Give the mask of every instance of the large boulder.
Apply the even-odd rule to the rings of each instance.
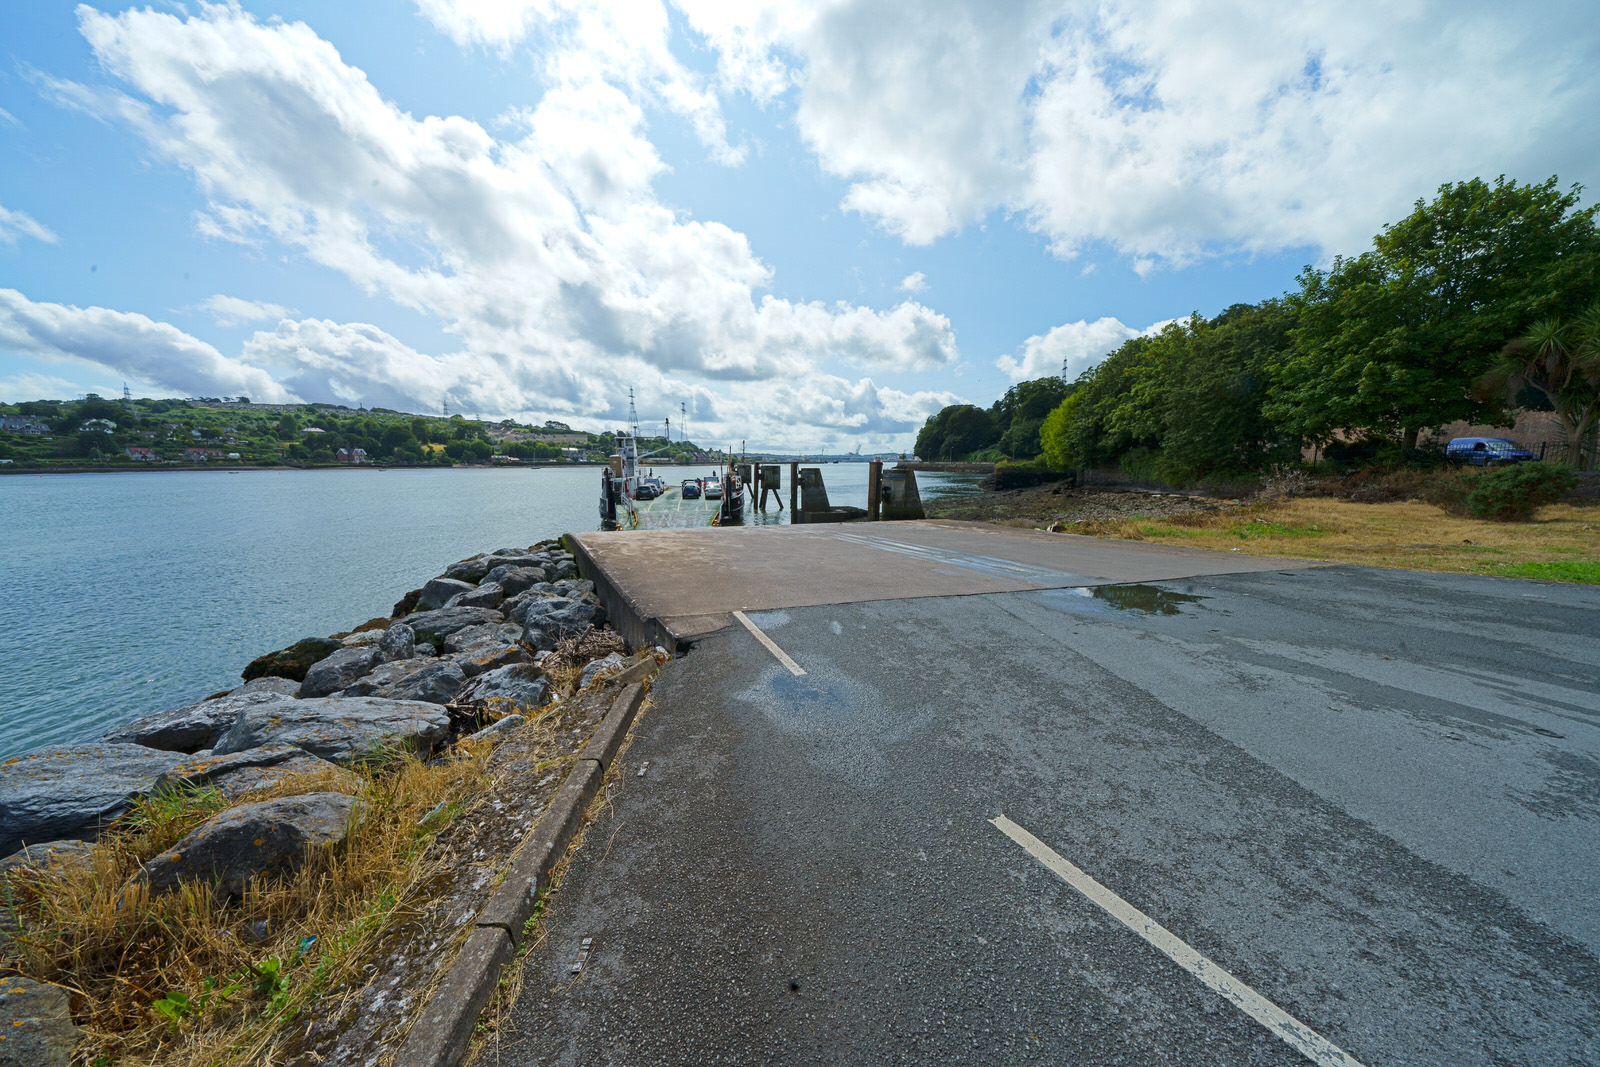
[[[445,638],[443,642],[443,652],[447,654],[460,652],[485,642],[513,642],[521,638],[522,625],[508,622],[501,622],[469,627],[459,630]]]
[[[395,684],[437,662],[436,657],[418,656],[393,661],[382,664],[343,690],[341,695],[346,697],[382,695],[380,691]]]
[[[524,591],[536,583],[546,582],[549,576],[544,565],[524,565],[502,564],[486,574],[483,581],[498,584],[508,597]]]
[[[569,555],[562,558],[558,558],[549,569],[551,580],[560,581],[565,579],[576,578],[578,573],[575,562]]]
[[[215,747],[214,755],[241,752],[273,741],[294,745],[326,760],[346,764],[379,755],[394,745],[423,753],[448,736],[449,716],[441,705],[417,701],[401,701],[369,696],[312,698],[243,710]]]
[[[474,680],[470,688],[463,694],[464,698],[484,702],[496,710],[508,712],[541,707],[550,702],[551,696],[548,681],[534,664],[515,664],[484,673]]]
[[[394,700],[407,701],[421,701],[436,704],[445,704],[454,699],[466,682],[466,676],[461,667],[455,663],[447,660],[434,660],[427,666],[398,682],[383,688],[377,695]]]
[[[484,641],[451,655],[451,661],[459,666],[466,678],[471,679],[492,670],[509,665],[531,661],[531,657],[519,644],[503,641]]]
[[[487,555],[479,556],[459,561],[447,567],[445,573],[446,578],[473,584],[483,580],[490,567]]]
[[[460,593],[450,598],[444,606],[449,607],[477,607],[496,608],[505,598],[505,593],[498,583],[486,581],[476,587]]]
[[[285,649],[263,655],[252,661],[242,672],[243,679],[247,681],[264,676],[276,676],[301,681],[312,665],[344,647],[340,641],[321,637],[312,637],[303,639]]]
[[[384,662],[411,658],[415,654],[415,633],[412,628],[404,623],[397,622],[390,625],[383,632],[379,647]]]
[[[177,845],[147,862],[142,876],[154,893],[167,892],[186,880],[212,881],[227,897],[242,897],[251,879],[284,875],[296,869],[311,849],[336,844],[347,838],[355,817],[356,799],[339,793],[313,793],[241,805],[217,814],[179,841]]]
[[[443,607],[454,597],[461,593],[470,591],[476,586],[472,583],[451,578],[436,578],[425,584],[415,606],[418,611],[426,611]]]
[[[70,1016],[70,996],[64,988],[40,983],[17,975],[0,976],[0,1067],[71,1067],[74,1050],[84,1035],[72,1022]]]
[[[46,872],[54,868],[81,868],[86,870],[92,868],[92,858],[93,846],[83,841],[65,839],[26,846],[0,860],[0,879],[14,871]]]
[[[38,750],[0,763],[0,855],[8,855],[26,843],[69,838],[94,839],[100,828],[122,814],[138,796],[151,792],[159,776],[184,759],[184,755],[133,744],[101,742]]]
[[[506,617],[499,611],[491,608],[457,607],[413,613],[402,621],[413,629],[416,641],[438,644],[450,635],[465,627],[504,622]]]
[[[243,708],[292,699],[279,690],[278,686],[286,686],[293,690],[299,690],[300,684],[285,678],[260,678],[227,694],[141,718],[107,733],[104,738],[105,742],[131,744],[183,753],[191,753],[211,747]]]
[[[551,599],[565,599],[560,589],[549,583],[536,583],[528,589],[502,603],[500,609],[510,621],[515,623],[520,627],[525,621],[526,614],[532,604]]]
[[[301,698],[322,697],[342,690],[377,666],[382,660],[382,651],[376,647],[353,647],[342,649],[316,664],[308,671],[298,693]]]
[[[598,605],[584,601],[553,598],[547,600],[530,603],[524,615],[525,620],[522,640],[534,648],[547,651],[553,650],[561,637],[586,631],[597,621]]]
[[[157,779],[156,790],[186,785],[216,788],[229,799],[272,787],[290,776],[320,770],[348,774],[335,765],[317,757],[297,746],[278,742],[273,742],[241,752],[195,757],[176,765]]]

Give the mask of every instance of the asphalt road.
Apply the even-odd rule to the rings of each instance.
[[[796,676],[739,625],[706,638],[663,670],[622,763],[621,792],[592,828],[527,957],[524,993],[482,1064],[1040,1063],[1045,1064],[1300,1064],[1307,1056],[1208,987],[996,829],[1002,815],[1359,1064],[1593,1064],[1600,1058],[1600,591],[1546,584],[1341,567],[1116,586],[825,605],[751,614],[750,619],[807,673]],[[584,938],[593,939],[580,974],[571,971]]]

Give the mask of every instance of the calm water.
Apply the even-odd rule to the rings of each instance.
[[[497,470],[181,472],[0,477],[0,758],[7,758],[40,746],[97,737],[112,725],[238,684],[239,672],[252,658],[304,637],[340,632],[390,611],[396,600],[461,558],[496,548],[523,547],[563,533],[597,528],[598,474],[594,468]],[[865,506],[866,463],[822,466],[832,502]],[[920,474],[924,496],[971,490],[971,478]]]

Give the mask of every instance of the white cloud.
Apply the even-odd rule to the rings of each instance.
[[[0,348],[18,355],[49,361],[69,360],[110,370],[120,378],[133,379],[183,394],[244,394],[264,403],[292,400],[291,394],[262,370],[225,357],[213,347],[172,326],[141,315],[96,307],[83,308],[55,303],[33,302],[14,289],[0,289]]]
[[[200,229],[210,237],[259,245],[284,244],[379,296],[431,317],[459,340],[458,351],[426,355],[373,325],[306,319],[255,334],[240,353],[244,362],[269,368],[295,393],[430,410],[448,396],[454,408],[578,419],[617,419],[631,384],[673,407],[719,383],[808,378],[822,363],[866,373],[917,371],[952,364],[958,354],[949,320],[914,300],[881,311],[842,303],[793,302],[762,293],[771,275],[743,235],[719,223],[686,219],[658,201],[651,185],[664,166],[646,134],[641,100],[679,110],[714,144],[721,130],[702,106],[716,99],[668,61],[664,9],[647,3],[600,13],[576,4],[423,5],[463,41],[503,46],[538,28],[546,89],[534,107],[509,115],[510,133],[499,137],[461,116],[416,116],[399,110],[304,23],[260,23],[234,7],[206,6],[192,19],[143,9],[112,16],[80,7],[81,28],[103,66],[130,86],[130,96],[57,83],[57,96],[139,130],[160,153],[189,170],[207,198]],[[819,436],[840,426],[797,422],[797,411],[873,426],[914,403],[860,378],[830,394],[884,407],[872,414],[846,403],[788,407],[769,389],[744,408],[721,406],[754,422],[703,427],[722,436]],[[238,321],[260,309],[216,305]]]
[[[0,377],[0,401],[11,403],[42,399],[69,399],[88,391],[77,382],[52,375],[23,372]]]
[[[1018,215],[1068,257],[1092,241],[1111,244],[1147,272],[1221,251],[1271,251],[1304,245],[1350,253],[1443,182],[1501,174],[1536,181],[1553,174],[1595,186],[1600,148],[1592,116],[1600,110],[1600,82],[1592,73],[1600,56],[1590,3],[1576,0],[1524,7],[1439,0],[1302,5],[1257,0],[1218,7],[1179,0],[982,4],[972,0],[929,0],[901,6],[866,0],[803,4],[677,0],[692,25],[719,53],[723,80],[767,100],[784,84],[797,84],[796,125],[826,171],[851,182],[842,202],[912,244],[925,244],[999,210]]]
[[[14,244],[20,235],[51,244],[58,243],[58,236],[24,212],[8,210],[0,204],[0,244]]]
[[[1045,334],[1032,336],[1024,342],[1020,359],[1009,356],[1000,356],[995,365],[1015,381],[1029,380],[1047,376],[1064,376],[1068,382],[1133,337],[1155,335],[1173,320],[1164,320],[1141,329],[1131,328],[1113,317],[1104,317],[1093,322],[1081,320],[1056,326]]]
[[[928,287],[924,273],[919,271],[908,275],[902,280],[898,286],[901,290],[914,293],[925,291]]]
[[[198,308],[210,314],[219,326],[230,327],[252,322],[284,318],[292,313],[289,309],[274,303],[252,301],[220,294],[216,294],[201,303]]]

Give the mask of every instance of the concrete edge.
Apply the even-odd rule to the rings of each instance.
[[[643,685],[631,684],[623,688],[614,700],[610,709],[589,741],[581,755],[582,759],[595,761],[600,765],[602,773],[609,768],[644,699]]]
[[[456,1067],[468,1052],[478,1017],[493,995],[504,967],[513,961],[528,919],[535,914],[541,894],[548,889],[551,874],[581,825],[588,804],[598,792],[606,770],[643,703],[643,686],[636,684],[622,689],[546,810],[508,866],[505,877],[478,916],[465,944],[452,962],[392,1061],[393,1067]],[[606,731],[604,762],[588,754]]]
[[[469,1047],[479,1014],[494,994],[504,967],[513,957],[515,949],[503,930],[496,927],[479,927],[472,932],[394,1059],[395,1067],[456,1067]]]
[[[562,544],[573,556],[580,575],[594,583],[596,594],[606,611],[609,624],[621,635],[631,648],[640,649],[660,645],[673,655],[678,652],[678,643],[674,635],[658,619],[645,616],[634,602],[621,593],[576,536],[570,533],[562,536]]]

